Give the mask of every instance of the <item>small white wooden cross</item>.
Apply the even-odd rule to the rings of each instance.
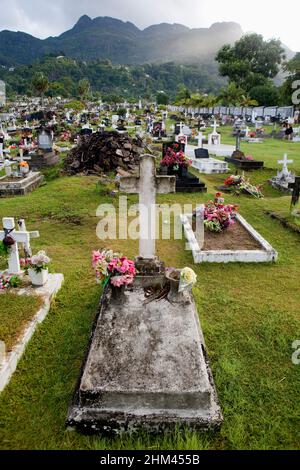
[[[288,166],[286,165],[291,164],[293,164],[294,161],[292,160],[288,160],[288,155],[286,154],[284,154],[284,159],[279,161],[278,160],[278,164],[282,164],[283,166],[282,173],[287,174],[289,173]]]
[[[30,243],[30,239],[37,238],[40,236],[38,231],[31,232],[27,232],[24,220],[19,221],[20,225],[17,227],[16,226],[14,218],[3,218],[3,226],[4,230],[0,232],[0,242],[4,239],[6,235],[5,229],[10,231],[9,236],[15,240],[15,244],[10,247],[10,251],[8,263],[8,270],[9,274],[17,274],[21,271],[19,255],[18,247],[18,243],[24,244],[24,248],[27,254],[31,254]],[[15,230],[17,228],[20,230]]]
[[[139,194],[140,228],[140,258],[147,260],[155,259],[156,225],[156,194],[162,194],[175,193],[176,189],[176,178],[173,176],[156,176],[156,161],[154,156],[150,155],[143,155],[140,159],[140,173],[139,177],[121,177],[120,182],[120,191],[132,194]]]

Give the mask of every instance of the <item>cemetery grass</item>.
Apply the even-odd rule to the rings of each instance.
[[[14,346],[24,331],[27,325],[38,311],[43,301],[39,297],[19,296],[15,295],[12,293],[6,293],[0,296],[0,323],[1,327],[0,332],[0,340],[5,343],[7,352],[11,351]]]
[[[182,267],[189,266],[196,270],[199,279],[194,291],[214,376],[224,417],[224,423],[220,432],[206,434],[186,432],[175,432],[169,436],[152,437],[146,434],[112,439],[84,436],[66,431],[65,422],[67,411],[85,353],[100,296],[100,289],[95,283],[91,267],[91,250],[105,246],[121,251],[133,258],[139,250],[136,241],[99,241],[96,236],[97,217],[96,212],[98,204],[107,202],[117,204],[117,200],[109,197],[107,189],[97,183],[97,178],[77,176],[53,179],[30,195],[0,200],[0,216],[24,217],[30,230],[40,230],[40,238],[32,241],[34,250],[45,249],[52,258],[54,271],[65,273],[65,283],[43,324],[39,326],[9,385],[0,397],[0,449],[159,449],[198,450],[209,449],[298,449],[300,440],[299,418],[300,410],[299,394],[300,380],[300,367],[292,364],[292,343],[300,338],[300,293],[299,289],[300,241],[299,235],[284,228],[280,223],[266,215],[267,210],[288,211],[290,198],[273,190],[268,191],[265,199],[257,200],[244,196],[238,197],[228,196],[226,201],[239,203],[241,213],[273,246],[280,254],[278,263],[273,265],[194,265],[191,253],[185,250],[185,240],[158,241],[158,255],[170,266]],[[201,203],[213,196],[221,178],[215,176],[203,177],[208,186],[208,194],[182,194],[159,196],[158,203]],[[252,155],[264,159],[268,168],[277,168],[276,161],[282,156],[284,144],[267,140],[266,144],[252,146]],[[293,151],[288,153],[295,161],[294,167],[300,174],[299,144],[293,144]],[[251,175],[259,182],[265,181],[266,175],[263,171]],[[130,196],[128,201],[137,202],[137,197]],[[4,307],[0,295],[0,310]]]

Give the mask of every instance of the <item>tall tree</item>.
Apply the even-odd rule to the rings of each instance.
[[[79,96],[83,99],[86,99],[89,94],[90,90],[90,83],[88,79],[84,78],[85,79],[80,80],[78,84],[78,92]]]
[[[49,81],[48,79],[43,73],[39,72],[33,76],[32,82],[32,86],[35,91],[42,99],[43,101],[43,98],[49,87]]]
[[[261,35],[255,34],[247,34],[232,46],[226,44],[218,53],[216,59],[219,63],[219,70],[221,75],[229,78],[230,82],[234,82],[237,86],[243,89],[247,92],[252,88],[259,85],[264,85],[278,74],[282,62],[285,57],[284,50],[279,40],[273,39],[266,42]]]

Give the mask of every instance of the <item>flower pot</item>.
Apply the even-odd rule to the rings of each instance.
[[[167,279],[170,283],[170,291],[168,295],[168,300],[172,303],[179,303],[184,302],[187,300],[185,292],[180,292],[179,294],[180,278],[181,270],[174,270],[166,273],[166,277]]]
[[[123,302],[124,302],[125,294],[125,288],[126,286],[124,285],[120,287],[118,287],[111,285],[111,298],[116,301]]]
[[[160,169],[160,175],[165,176],[169,175],[168,174],[168,167],[164,166],[161,166]]]
[[[30,269],[29,269],[28,273],[33,286],[43,286],[47,283],[48,277],[48,269],[45,269],[39,272],[34,271],[36,270]]]
[[[29,167],[20,167],[20,174],[21,172],[24,176],[28,174],[29,172]]]
[[[178,175],[179,177],[183,177],[183,178],[187,176],[188,171],[187,167],[183,166],[180,166],[179,170],[178,171]]]

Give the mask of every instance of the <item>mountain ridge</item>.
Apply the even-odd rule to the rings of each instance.
[[[151,62],[161,63],[171,61],[187,63],[194,63],[205,60],[213,61],[217,50],[226,43],[231,44],[240,38],[243,34],[241,26],[234,22],[213,23],[209,28],[190,28],[178,23],[161,23],[140,29],[131,22],[109,17],[97,17],[93,19],[87,15],[82,15],[72,28],[62,33],[58,36],[51,36],[45,39],[39,39],[25,32],[4,30],[0,32],[0,64],[11,66],[24,65],[29,64],[47,54],[62,54],[80,60],[88,60],[107,59],[114,63],[136,65]]]

